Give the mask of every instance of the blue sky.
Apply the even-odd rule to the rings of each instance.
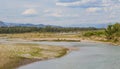
[[[120,0],[0,0],[0,20],[3,21],[7,22],[22,23],[31,23],[38,24],[36,23],[45,24],[60,25],[64,26],[63,25],[82,24],[88,24],[93,23],[97,24],[106,23],[120,22]]]

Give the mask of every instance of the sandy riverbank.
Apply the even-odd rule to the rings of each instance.
[[[120,43],[118,43],[107,41],[98,40],[90,39],[81,39],[81,41],[90,42],[97,42],[110,44],[117,46],[120,46]]]
[[[39,41],[59,41],[72,42],[80,42],[82,40],[79,38],[30,38],[26,40]]]
[[[13,69],[23,65],[29,64],[33,62],[46,60],[50,59],[57,58],[61,57],[68,53],[69,49],[64,47],[54,46],[40,45],[34,44],[20,43],[14,44],[10,43],[12,44],[1,44],[0,47],[0,57],[1,55],[0,60],[0,69]]]

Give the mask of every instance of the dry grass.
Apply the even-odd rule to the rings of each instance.
[[[58,57],[60,57],[66,54],[67,50],[66,48],[54,46],[46,46],[40,45],[34,44],[36,45],[32,44],[10,44],[12,45],[8,44],[1,44],[0,47],[0,69],[12,69],[22,65],[24,65],[35,61],[47,59]]]
[[[74,34],[70,34],[62,33],[41,33],[35,32],[37,33],[28,33],[14,34],[0,34],[0,37],[4,37],[13,38],[22,38],[26,39],[33,38],[50,38],[48,37],[53,38],[78,38],[78,35]]]
[[[16,38],[18,39],[18,38],[27,40],[40,41],[66,41],[70,42],[73,41],[80,42],[80,34],[76,33],[41,33],[38,32],[34,33],[28,33],[14,34],[0,34],[0,37],[6,37],[11,39],[12,37],[13,39]]]

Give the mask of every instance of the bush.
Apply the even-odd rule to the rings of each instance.
[[[104,32],[102,31],[90,31],[92,32],[87,32],[82,35],[88,37],[93,36],[100,36],[104,34]]]
[[[105,33],[106,37],[108,40],[115,39],[115,37],[120,37],[120,24],[118,23],[117,23],[113,25],[107,25],[109,26],[105,29]]]

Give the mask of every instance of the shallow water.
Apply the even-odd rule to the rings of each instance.
[[[80,46],[80,50],[78,51],[74,51],[61,58],[44,61],[41,61],[26,65],[27,66],[23,66],[17,69],[120,69],[120,47],[111,45],[109,44],[100,43],[90,42],[86,42],[82,41],[84,42],[37,42],[35,43],[42,44],[50,45],[63,46],[69,46],[67,47],[72,46],[77,47],[79,48]]]

